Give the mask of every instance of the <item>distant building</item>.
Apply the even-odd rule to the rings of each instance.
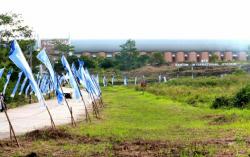
[[[153,52],[162,52],[166,62],[171,63],[196,62],[209,62],[212,55],[216,55],[218,60],[230,62],[236,60],[244,61],[247,60],[248,45],[250,45],[250,41],[224,40],[136,40],[136,46],[141,55],[149,55]],[[127,40],[71,40],[72,47],[73,45],[76,52],[73,52],[79,56],[82,55],[92,57],[98,57],[96,56],[105,57],[112,57],[119,53],[120,49],[120,45],[124,44]],[[53,49],[53,40],[41,40],[41,45],[46,48],[49,53],[53,55],[58,55]],[[69,39],[60,39],[62,42],[69,43]]]
[[[56,42],[54,41],[58,41],[65,44],[69,44],[70,43],[69,39],[42,39],[41,42],[41,48],[45,48],[47,53],[50,55],[57,55],[60,53],[58,52],[54,49],[55,47],[54,43]]]

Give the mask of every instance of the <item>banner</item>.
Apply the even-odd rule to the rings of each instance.
[[[25,58],[16,40],[13,40],[11,43],[11,47],[9,55],[9,57],[16,66],[22,70],[27,78],[28,78],[32,88],[35,93],[36,96],[41,105],[46,105],[44,99],[38,86],[36,82],[32,73],[32,71]]]
[[[17,83],[16,84],[12,92],[11,97],[13,98],[14,97],[19,85],[21,78],[21,77],[23,73],[24,72],[19,72],[18,77]]]
[[[124,85],[127,86],[127,77],[124,77]]]
[[[6,78],[6,82],[4,86],[3,93],[2,91],[3,95],[4,95],[6,91],[7,86],[9,82],[11,75],[13,71],[13,69],[12,69],[8,71]]]
[[[19,94],[20,96],[22,94],[23,90],[28,79],[26,76],[25,79],[24,79],[22,84],[21,87]]]
[[[29,89],[31,86],[30,82],[29,84],[26,88],[25,93],[26,98],[27,97]]]
[[[45,50],[43,48],[42,52],[41,50],[37,56],[38,59],[45,65],[48,70],[50,74],[51,79],[54,86],[54,88],[50,87],[49,91],[52,92],[53,89],[55,89],[55,91],[57,98],[59,104],[63,104],[62,103],[64,96],[59,84],[58,79],[54,71],[48,56],[47,55]]]
[[[6,68],[1,68],[0,71],[0,78],[1,78],[4,72],[4,69]]]
[[[114,78],[115,80],[114,76],[112,76],[112,80],[111,81],[112,85],[114,85]]]
[[[64,55],[63,55],[61,59],[62,64],[64,67],[64,68],[68,73],[69,77],[69,81],[71,86],[73,90],[73,98],[79,100],[81,96],[78,85],[77,84],[77,83],[73,74],[67,60],[66,59]]]

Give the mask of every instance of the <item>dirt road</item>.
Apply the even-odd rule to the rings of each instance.
[[[48,126],[51,126],[51,124],[49,116],[47,110],[38,103],[35,103],[31,104],[16,108],[8,110],[8,114],[17,135],[20,135],[30,131]],[[71,122],[71,119],[69,111],[66,104],[60,105],[57,104],[57,99],[52,99],[54,100],[48,100],[46,101],[55,123],[55,125],[65,124]],[[84,106],[82,101],[79,102],[75,100],[71,99],[67,99],[70,106],[72,107],[73,113],[75,120],[84,119],[85,117],[85,113]],[[0,113],[0,139],[6,138],[9,137],[9,125],[7,121],[6,117],[4,113]],[[90,103],[90,99],[87,93],[86,92],[82,92],[88,108],[91,109]],[[67,91],[71,89],[69,89],[64,89],[64,91]]]

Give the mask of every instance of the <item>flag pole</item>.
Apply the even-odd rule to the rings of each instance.
[[[101,107],[105,107],[104,106],[102,98],[102,93],[100,92],[100,100],[99,101],[101,105]],[[98,88],[97,82],[94,81],[92,77],[91,76],[92,81],[93,81],[96,88],[99,89],[99,92],[100,90],[99,86]]]
[[[52,129],[55,129],[56,127],[53,119],[49,109],[45,102],[45,100],[43,100],[44,102],[44,104],[48,113],[50,117]]]
[[[71,122],[72,126],[76,126],[76,125],[73,115],[72,107],[70,107],[66,98],[63,93],[64,99],[65,101],[71,116]],[[57,83],[60,87],[60,88],[64,94],[64,92],[63,89],[59,82],[58,78],[56,75],[57,79]]]
[[[99,112],[97,104],[95,100],[92,92],[88,92],[90,99],[91,97],[93,109],[95,114],[96,118],[99,118]]]
[[[92,104],[93,108],[96,118],[99,118],[99,114],[98,107],[93,95],[91,94],[94,94],[90,91],[88,93],[92,101]],[[85,75],[83,74],[85,80],[87,80]],[[91,90],[93,88],[89,89]],[[87,86],[87,81],[86,84]],[[91,80],[91,77],[90,78]]]
[[[6,105],[3,100],[3,96],[1,96],[0,100],[1,98],[1,105],[6,116],[7,120],[9,124],[10,130],[10,138],[12,143],[12,133],[14,138],[14,139],[18,147],[20,147],[19,143],[16,137],[14,129],[10,120],[7,112]]]
[[[86,104],[83,98],[80,87],[79,88],[79,84],[74,74],[71,69],[70,69],[76,82],[80,95],[85,108],[86,122],[90,121],[91,123],[91,120],[89,114],[87,110]]]

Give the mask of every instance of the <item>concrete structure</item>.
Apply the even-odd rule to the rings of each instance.
[[[91,55],[91,53],[89,52],[83,52],[82,54],[83,56],[87,56],[90,57]]]
[[[246,52],[239,52],[238,56],[238,60],[242,61],[246,61],[247,59],[247,57]]]
[[[169,63],[197,62],[208,62],[213,53],[218,56],[218,60],[222,60],[228,62],[235,60],[245,61],[247,58],[248,45],[250,45],[250,41],[226,40],[136,40],[136,45],[137,49],[141,55],[149,55],[153,52],[163,52],[164,60]],[[126,40],[73,40],[69,41],[68,39],[56,39],[67,44],[71,43],[75,50],[75,54],[83,55],[91,57],[113,57],[118,54],[121,49],[120,46],[126,42]],[[41,40],[42,47],[46,47],[47,51],[50,54],[57,56],[60,53],[53,51],[53,43],[54,39],[50,39],[48,40]]]
[[[172,52],[164,52],[164,58],[165,62],[172,63],[173,61],[173,59]]]
[[[229,52],[224,52],[223,62],[224,61],[232,61],[233,59],[233,55],[231,51],[227,51]]]
[[[175,61],[179,63],[181,63],[185,61],[185,56],[184,52],[177,52],[175,57]]]
[[[68,39],[45,39],[41,40],[41,47],[46,49],[46,52],[50,55],[57,55],[60,53],[58,52],[54,49],[55,47],[55,42],[59,42],[65,44],[69,45],[68,44],[70,43]]]
[[[209,52],[201,52],[200,55],[200,62],[209,62]]]
[[[195,52],[189,52],[188,55],[188,62],[197,62],[197,53]]]
[[[97,53],[99,57],[106,57],[106,53],[104,52],[99,52]]]

